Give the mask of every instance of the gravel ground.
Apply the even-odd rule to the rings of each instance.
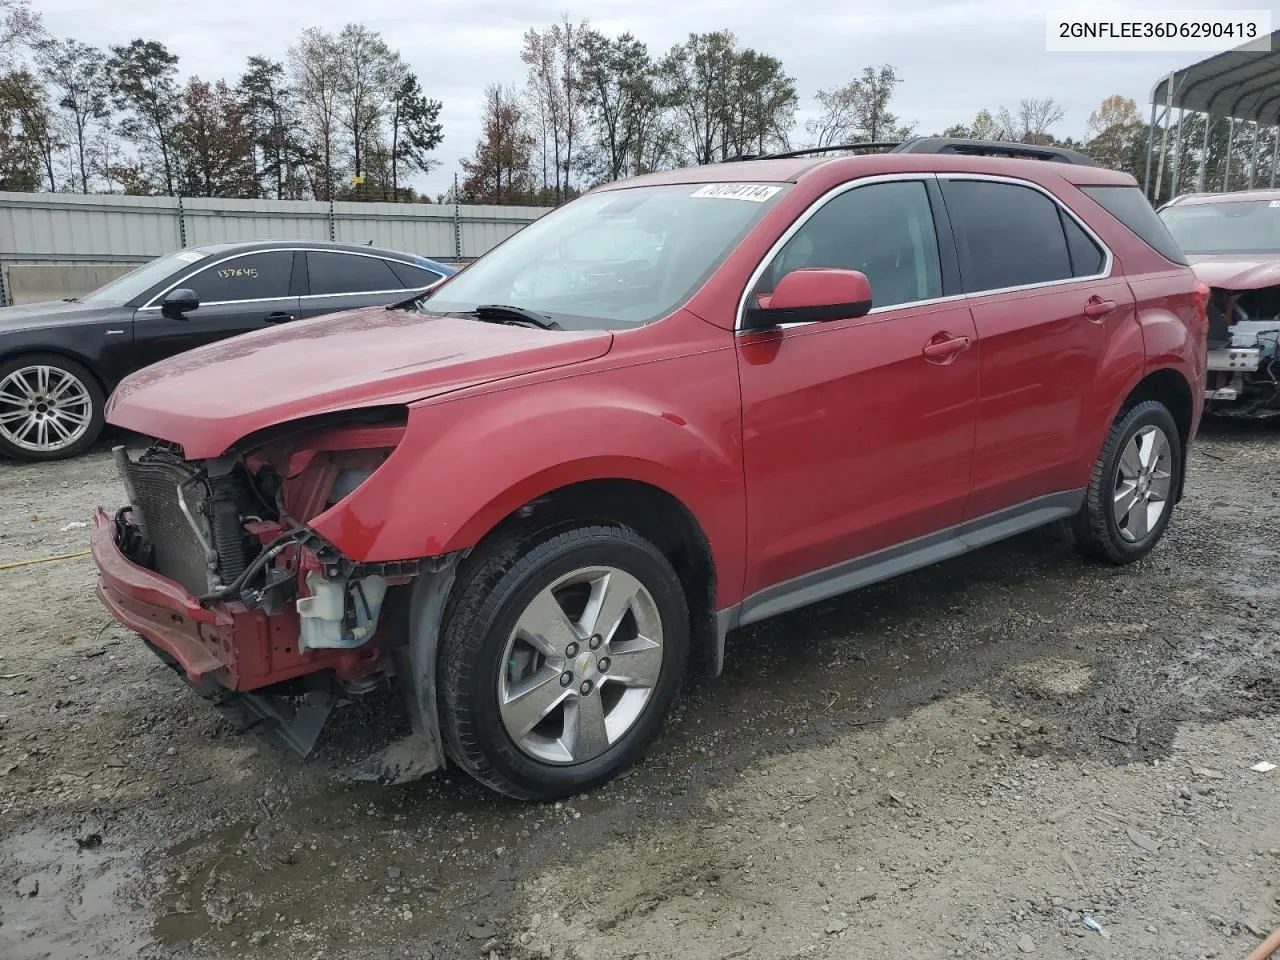
[[[393,789],[336,782],[321,764],[297,765],[231,729],[98,606],[87,557],[0,571],[0,958],[408,958],[780,960],[801,957],[995,957],[1244,958],[1280,921],[1280,771],[1252,771],[1260,761],[1280,762],[1280,580],[1280,429],[1263,425],[1208,426],[1193,450],[1188,494],[1164,543],[1144,562],[1118,571],[1079,560],[1052,532],[1041,532],[731,635],[725,676],[693,684],[649,757],[614,784],[560,805],[523,805],[494,797],[456,773]],[[35,467],[0,464],[0,564],[86,550],[91,506],[122,500],[105,447],[75,462]],[[349,708],[333,720],[335,743],[364,736],[372,709]]]

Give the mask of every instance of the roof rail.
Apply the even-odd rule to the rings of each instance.
[[[869,150],[887,150],[900,146],[898,141],[891,142],[869,142],[845,144],[836,144],[818,147],[811,147],[788,151],[762,155],[744,156],[739,159],[789,159],[831,152]]]
[[[938,137],[919,137],[901,143],[890,152],[897,153],[948,154],[995,156],[1036,159],[1097,167],[1097,162],[1083,153],[1060,147],[1037,145],[1006,141],[994,141],[960,138]]]
[[[1012,142],[943,137],[918,137],[900,142],[871,142],[828,145],[767,154],[741,155],[730,158],[728,162],[755,160],[786,159],[836,152],[865,151],[884,151],[895,153],[975,155],[1035,159],[1091,166],[1098,166],[1097,162],[1083,153],[1065,148]]]

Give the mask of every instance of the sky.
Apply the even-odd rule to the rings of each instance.
[[[303,28],[314,26],[337,32],[346,22],[359,21],[378,31],[416,72],[425,92],[443,103],[444,142],[437,153],[442,165],[415,185],[432,196],[445,191],[479,136],[483,88],[490,82],[523,84],[526,70],[519,57],[522,35],[530,26],[545,27],[566,13],[612,35],[630,30],[658,56],[693,32],[730,28],[742,44],[778,57],[797,82],[802,122],[817,90],[843,85],[868,66],[892,63],[902,80],[891,109],[925,135],[973,118],[980,108],[1015,107],[1019,99],[1053,97],[1067,108],[1067,117],[1053,131],[1060,136],[1083,137],[1089,113],[1112,93],[1134,98],[1145,116],[1153,84],[1169,71],[1212,55],[1208,52],[1156,53],[1046,53],[1046,16],[1071,7],[1074,0],[897,0],[857,4],[828,0],[706,0],[679,4],[664,0],[479,0],[408,2],[404,0],[219,0],[215,3],[130,0],[32,0],[50,33],[103,47],[140,37],[159,40],[180,57],[181,74],[235,81],[250,54],[282,59]],[[1193,1],[1097,0],[1093,7],[1117,11],[1187,9],[1269,9],[1280,27],[1274,0]]]

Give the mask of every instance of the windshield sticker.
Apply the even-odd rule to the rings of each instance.
[[[174,259],[189,263],[194,263],[205,258],[206,254],[190,251],[185,251],[176,254]]]
[[[699,188],[690,196],[734,199],[760,203],[765,202],[781,190],[780,186],[732,183],[709,184]]]

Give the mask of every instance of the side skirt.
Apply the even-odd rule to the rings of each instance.
[[[762,589],[736,605],[717,611],[718,647],[715,663],[722,664],[725,635],[732,630],[948,559],[1077,514],[1084,502],[1087,491],[1080,489],[1041,497],[955,526],[847,561]]]

